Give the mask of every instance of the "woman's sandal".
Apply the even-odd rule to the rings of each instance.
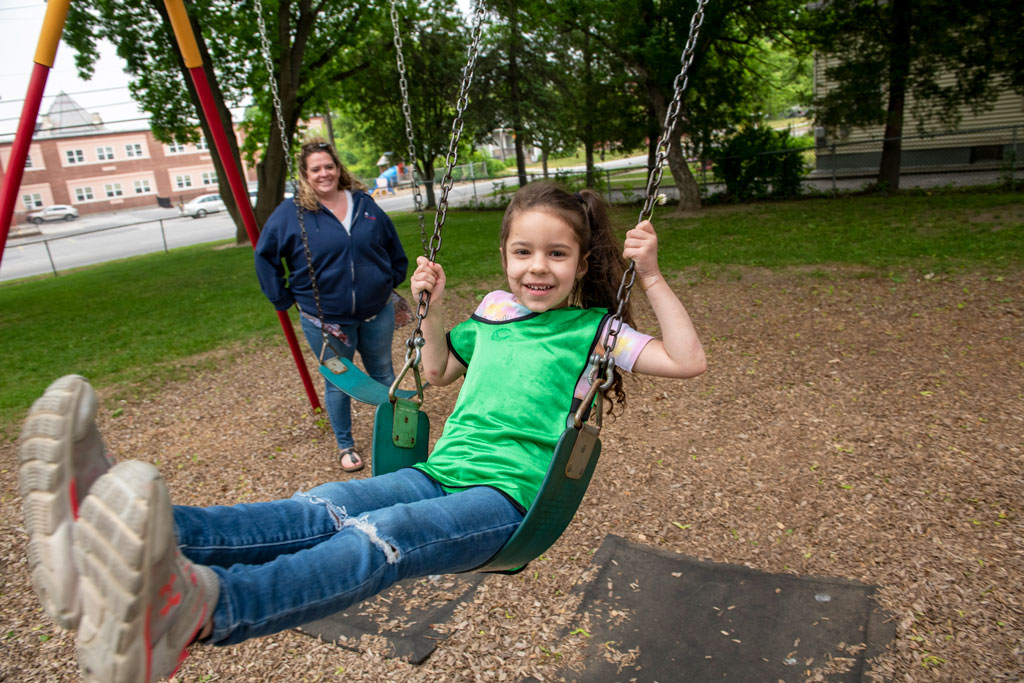
[[[364,463],[354,447],[349,447],[340,451],[339,458],[342,469],[347,472],[355,472],[364,469]]]

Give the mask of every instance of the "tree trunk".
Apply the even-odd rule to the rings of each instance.
[[[426,195],[424,208],[431,208],[436,207],[435,176],[435,170],[432,158],[423,162],[424,170],[423,175]]]
[[[584,145],[585,155],[585,187],[594,188],[596,184],[594,157],[595,136],[593,132],[593,122],[592,118],[594,109],[592,102],[593,56],[590,46],[590,32],[584,32],[583,57],[584,117],[584,123],[581,137]]]
[[[910,67],[910,36],[912,24],[912,11],[911,0],[893,0],[891,5],[892,17],[892,30],[890,35],[888,101],[883,147],[877,182],[880,190],[886,193],[898,191],[900,182],[902,141],[906,93],[906,85]]]
[[[281,5],[277,19],[277,31],[276,42],[281,47],[278,71],[269,77],[277,79],[279,97],[281,104],[283,123],[279,121],[275,111],[272,116],[264,156],[257,166],[259,193],[255,209],[257,224],[261,227],[283,199],[288,172],[288,162],[281,140],[281,126],[284,125],[284,139],[291,143],[294,139],[300,108],[296,98],[298,83],[306,42],[304,38],[308,35],[315,17],[310,18],[296,27],[294,45],[292,41],[292,28],[287,4]],[[294,150],[289,147],[289,151],[294,154]],[[297,165],[294,170],[298,175]]]
[[[699,187],[686,161],[676,131],[662,131],[663,136],[667,136],[672,140],[667,159],[670,171],[678,192],[679,201],[674,215],[686,215],[701,211],[701,203]],[[647,78],[647,90],[650,102],[658,121],[664,122],[667,111],[667,104],[665,98],[654,82]]]
[[[650,176],[650,172],[655,168],[657,155],[657,147],[660,125],[652,108],[648,109],[648,135],[647,140],[648,154],[647,167],[648,177]]]
[[[512,110],[512,124],[519,185],[521,187],[527,184],[528,180],[526,172],[525,156],[523,147],[524,129],[520,104],[518,59],[519,43],[518,3],[512,2],[509,13],[509,33],[510,37],[509,48],[509,82]]]

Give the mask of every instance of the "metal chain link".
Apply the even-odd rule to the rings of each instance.
[[[298,182],[285,129],[285,121],[277,83],[274,77],[274,67],[268,35],[263,15],[262,0],[255,0],[257,11],[257,20],[264,63],[268,73],[268,78],[288,176],[293,185],[294,198],[303,246],[321,330],[322,342],[319,360],[322,363],[328,344],[328,334],[314,264],[304,220],[305,211],[297,200]],[[338,16],[339,21],[344,19],[353,7],[349,6]]]
[[[426,254],[430,262],[435,262],[442,240],[442,230],[446,217],[448,202],[448,195],[453,185],[452,171],[457,161],[457,148],[464,124],[462,117],[468,103],[468,92],[472,82],[482,30],[485,11],[482,1],[477,1],[474,10],[475,18],[470,45],[467,51],[468,55],[467,63],[463,70],[463,78],[456,104],[456,116],[452,124],[452,133],[446,157],[446,172],[441,183],[442,192],[435,215],[435,225]],[[429,292],[423,291],[420,296],[416,311],[417,323],[407,343],[408,353],[412,353],[414,348],[423,344],[422,331],[422,321],[429,312]]]
[[[673,83],[674,95],[666,113],[657,147],[656,161],[649,175],[644,204],[637,223],[650,219],[663,174],[663,165],[670,151],[674,136],[673,132],[681,110],[682,96],[688,84],[688,73],[692,64],[697,40],[704,18],[704,10],[708,0],[698,0],[697,8],[691,19],[688,38],[681,59],[681,71],[676,76]],[[604,350],[604,355],[598,361],[602,370],[603,388],[609,388],[613,379],[610,366],[611,355],[622,327],[624,311],[629,302],[632,288],[635,282],[636,274],[635,262],[631,261],[623,275],[616,297],[617,307],[599,344]]]
[[[422,197],[417,179],[416,152],[409,100],[403,49],[403,43],[400,33],[396,0],[391,0],[390,15],[394,33],[394,43],[396,50],[396,60],[399,77],[399,82],[402,99],[402,106],[408,142],[408,157],[410,161],[414,205],[418,220],[420,230],[421,244],[425,255],[429,249],[425,228],[425,221]]]

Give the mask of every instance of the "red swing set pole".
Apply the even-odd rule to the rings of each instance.
[[[7,167],[7,171],[0,194],[0,262],[6,244],[23,175],[24,167],[50,69],[52,68],[71,0],[50,0],[47,5],[27,92]]]
[[[246,232],[254,250],[258,240],[259,233],[246,186],[243,182],[238,169],[232,161],[232,157],[222,121],[215,104],[208,80],[202,66],[202,60],[188,16],[182,0],[165,0],[165,4],[181,54],[195,86],[204,115],[212,135],[214,144],[222,161],[232,193],[241,215]],[[290,319],[286,311],[276,311],[313,410],[318,412],[321,407]]]

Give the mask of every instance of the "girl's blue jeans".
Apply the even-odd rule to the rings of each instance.
[[[524,517],[515,505],[493,487],[472,487],[450,495],[419,470],[410,468],[379,476],[325,484],[279,501],[202,508],[174,506],[175,530],[182,553],[195,563],[211,566],[220,578],[220,594],[213,612],[213,631],[208,643],[226,645],[285,630],[331,615],[378,593],[402,579],[472,570],[487,561],[505,544]]]
[[[336,337],[328,335],[328,349],[324,359],[336,356],[352,360],[357,349],[368,375],[379,382],[390,386],[395,380],[392,358],[392,343],[394,332],[394,304],[389,300],[387,306],[373,318],[354,324],[345,324],[340,326],[348,338],[349,346]],[[354,447],[354,440],[352,435],[351,398],[332,384],[325,381],[325,405],[339,450]],[[322,332],[315,324],[304,317],[300,317],[303,332],[315,356],[319,358],[323,342]]]

